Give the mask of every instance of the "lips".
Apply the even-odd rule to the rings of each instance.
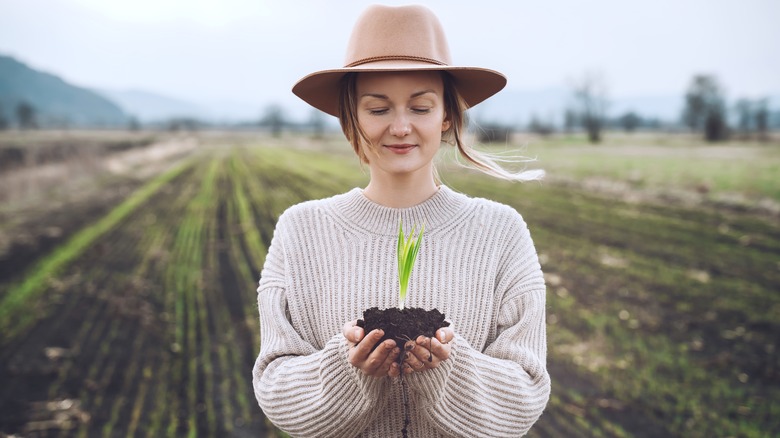
[[[395,153],[400,154],[404,154],[409,152],[417,146],[413,144],[389,144],[384,146],[386,147],[386,148]]]

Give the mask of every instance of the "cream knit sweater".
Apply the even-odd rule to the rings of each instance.
[[[434,196],[413,208],[393,209],[372,202],[358,189],[323,200],[310,201],[291,207],[279,219],[259,283],[258,294],[262,345],[253,370],[254,392],[263,412],[273,423],[295,437],[398,437],[404,421],[400,378],[369,378],[347,362],[348,345],[341,332],[344,323],[361,317],[363,310],[374,306],[382,308],[398,306],[396,246],[399,220],[407,227],[425,222],[425,234],[409,285],[407,307],[439,308],[451,322],[456,334],[450,357],[438,368],[406,375],[412,412],[409,437],[519,437],[527,432],[544,410],[550,394],[550,379],[546,369],[545,285],[538,258],[527,227],[520,215],[510,207],[483,199],[473,199],[442,186]]]

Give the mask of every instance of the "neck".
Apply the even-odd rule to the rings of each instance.
[[[369,183],[363,191],[364,195],[373,202],[387,207],[396,208],[408,208],[419,204],[427,200],[437,192],[438,188],[434,180],[432,172],[425,175],[403,175],[405,176],[372,175]]]

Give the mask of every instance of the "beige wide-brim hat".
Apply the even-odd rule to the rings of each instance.
[[[484,68],[452,65],[449,49],[443,29],[437,17],[426,7],[416,5],[395,7],[376,5],[368,7],[359,18],[353,30],[348,44],[344,68],[317,71],[302,78],[293,87],[292,92],[314,107],[338,118],[340,84],[341,78],[348,72],[424,71],[446,71],[453,77],[456,88],[469,107],[473,107],[499,91],[506,85],[506,76],[496,71]]]

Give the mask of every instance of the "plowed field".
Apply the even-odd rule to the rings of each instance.
[[[0,282],[0,433],[34,437],[87,436],[276,436],[280,434],[264,419],[251,390],[251,368],[260,346],[255,288],[277,216],[292,203],[342,192],[367,181],[346,146],[281,147],[269,141],[215,137],[203,139],[197,150],[102,209],[85,209],[78,226],[58,225],[65,233],[56,243],[18,260],[5,257]],[[443,165],[445,183],[472,196],[485,196],[514,206],[529,222],[548,282],[549,366],[553,381],[552,402],[530,436],[771,436],[780,432],[780,359],[776,348],[780,325],[780,218],[738,209],[629,201],[563,184],[508,184]],[[48,222],[71,221],[71,215],[45,218]]]

